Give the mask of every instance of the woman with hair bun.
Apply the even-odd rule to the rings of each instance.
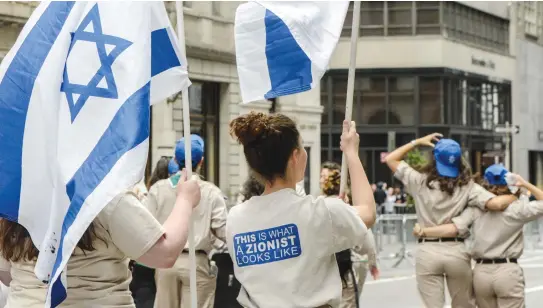
[[[296,124],[287,116],[280,114],[266,114],[252,112],[234,119],[230,124],[231,135],[243,146],[245,157],[253,175],[265,187],[262,195],[253,197],[247,201],[232,208],[227,219],[227,245],[235,265],[235,274],[242,286],[238,299],[241,305],[248,308],[285,307],[313,308],[318,307],[338,307],[341,299],[341,281],[334,253],[356,246],[375,222],[375,207],[372,190],[358,156],[359,138],[353,123],[344,122],[341,140],[341,148],[347,159],[352,185],[357,187],[352,196],[352,207],[339,198],[303,196],[296,193],[296,184],[303,179],[307,162],[307,157]]]
[[[501,211],[517,198],[513,196],[496,196],[477,184],[472,180],[470,168],[462,158],[462,149],[456,141],[449,139],[442,139],[442,134],[434,133],[411,142],[395,150],[386,157],[386,163],[398,179],[404,184],[406,192],[414,198],[418,222],[422,228],[448,224],[468,206],[478,207],[483,210],[490,210]],[[418,240],[419,244],[416,255],[416,273],[418,290],[426,307],[443,307],[445,303],[445,279],[446,279],[453,307],[470,308],[475,306],[472,277],[471,259],[465,247],[464,242],[465,234],[457,237],[423,237]],[[425,146],[433,148],[433,154],[428,164],[419,171],[414,169],[401,159],[416,146]]]

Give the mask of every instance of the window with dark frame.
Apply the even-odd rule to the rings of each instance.
[[[505,19],[483,12],[457,2],[421,1],[361,1],[360,26],[359,36],[393,36],[416,35],[437,35],[443,33],[448,38],[469,43],[499,52],[507,52],[509,44],[509,21]],[[352,32],[353,2],[351,1],[342,32],[342,37],[350,37]]]

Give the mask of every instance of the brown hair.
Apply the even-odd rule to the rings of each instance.
[[[518,197],[519,197],[521,192],[519,190],[514,194],[510,191],[508,186],[506,185],[493,185],[488,182],[480,173],[476,173],[473,177],[474,182],[480,185],[485,189],[491,193],[497,196],[504,195],[514,195]]]
[[[269,115],[262,113],[251,112],[248,114],[239,116],[230,123],[230,133],[239,143],[243,145],[245,157],[256,178],[261,182],[266,181],[272,184],[276,177],[284,178],[289,160],[294,150],[300,149],[300,134],[293,120],[286,116],[278,113]]]
[[[444,177],[438,174],[435,160],[432,155],[432,158],[430,162],[420,168],[419,172],[427,175],[426,184],[429,189],[435,189],[433,183],[438,183],[441,191],[446,193],[451,196],[454,194],[455,189],[469,184],[472,180],[472,176],[471,169],[464,159],[462,159],[459,168],[459,174],[456,178]]]
[[[339,195],[340,191],[340,170],[334,169],[330,169],[330,172],[328,176],[325,180],[323,184],[323,193],[328,196],[334,196]]]
[[[156,166],[152,174],[147,183],[147,189],[150,189],[150,187],[160,180],[166,179],[169,178],[169,174],[168,165],[170,160],[169,158],[164,156],[158,161]]]
[[[34,245],[27,230],[21,225],[15,222],[10,221],[6,219],[0,219],[0,254],[3,259],[13,262],[30,261],[37,259],[39,252],[37,248]],[[94,223],[92,223],[83,235],[78,244],[77,247],[84,251],[91,251],[95,250],[93,243],[95,239],[104,240],[96,234]]]

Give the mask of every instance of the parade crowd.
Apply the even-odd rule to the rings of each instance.
[[[462,156],[462,149],[456,141],[434,134],[415,140],[391,152],[385,162],[404,187],[388,188],[382,183],[370,185],[358,155],[359,139],[354,123],[344,122],[340,145],[348,163],[349,179],[344,192],[340,186],[341,168],[337,161],[322,164],[319,196],[306,195],[302,182],[307,162],[307,154],[295,123],[285,115],[250,112],[235,119],[229,124],[232,137],[241,144],[251,171],[241,189],[237,204],[228,209],[226,198],[219,188],[199,174],[204,162],[205,144],[201,137],[191,134],[191,166],[195,172],[194,178],[186,178],[185,139],[178,140],[172,157],[161,157],[148,181],[137,185],[113,199],[85,232],[68,264],[67,298],[60,307],[108,307],[167,308],[190,307],[188,226],[191,216],[194,221],[198,307],[362,307],[359,301],[368,273],[375,279],[379,277],[374,240],[371,230],[378,212],[391,213],[391,204],[405,203],[406,193],[414,198],[418,221],[413,232],[419,239],[416,260],[417,287],[426,308],[439,308],[445,305],[445,285],[449,292],[453,307],[524,307],[524,278],[522,269],[517,263],[523,252],[523,225],[543,215],[543,196],[543,191],[499,165],[491,165],[481,176],[474,175]],[[6,307],[44,307],[48,283],[35,278],[34,267],[39,253],[23,226],[3,219],[0,223],[0,281],[9,288]],[[416,147],[431,147],[434,153],[427,165],[419,169],[409,166],[402,158]],[[464,242],[470,234],[474,239],[472,246],[467,248]]]

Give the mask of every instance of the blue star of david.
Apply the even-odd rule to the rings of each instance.
[[[72,39],[68,54],[69,57],[74,46],[77,41],[95,42],[101,65],[97,72],[91,79],[87,85],[83,85],[70,83],[67,68],[67,61],[64,69],[63,80],[61,87],[61,91],[66,93],[67,98],[71,115],[71,121],[73,122],[84,105],[90,97],[95,97],[117,99],[118,95],[117,88],[111,66],[118,56],[133,43],[122,38],[103,34],[100,19],[97,3],[87,14],[76,31],[71,34]],[[98,87],[98,85],[104,78],[107,86],[107,88]],[[108,54],[106,49],[106,45],[115,46]],[[84,31],[90,24],[93,32]],[[74,94],[78,94],[79,98],[74,102]],[[86,59],[80,59],[81,63]]]

